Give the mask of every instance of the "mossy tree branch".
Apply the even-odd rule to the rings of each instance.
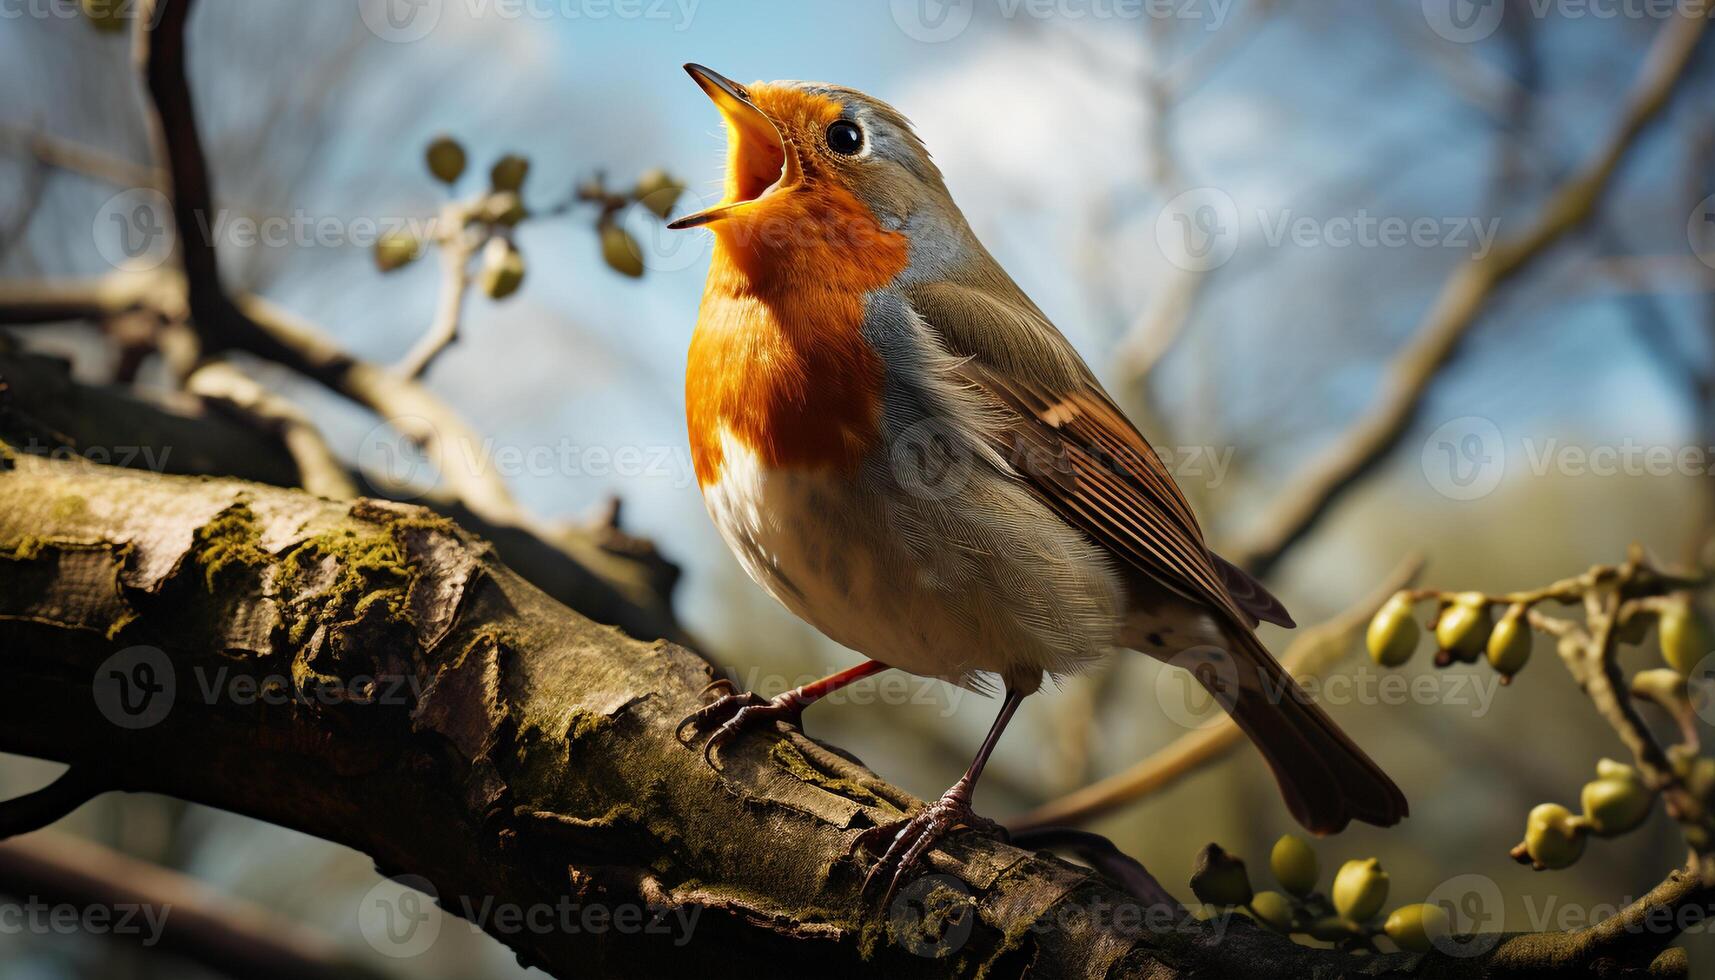
[[[0,631],[10,682],[0,687],[0,749],[97,768],[115,789],[164,793],[273,821],[363,850],[386,872],[419,874],[452,912],[483,921],[524,960],[558,976],[792,973],[923,976],[995,974],[1056,976],[1333,975],[1354,965],[1344,954],[1301,948],[1241,922],[1205,924],[1131,897],[1090,872],[980,836],[960,835],[933,856],[935,874],[886,916],[857,895],[866,859],[849,856],[856,835],[916,803],[860,765],[800,735],[748,736],[724,752],[718,773],[672,734],[712,675],[705,662],[672,644],[639,642],[570,612],[496,562],[488,547],[429,510],[374,501],[336,502],[241,481],[185,479],[9,454],[0,473]],[[1385,956],[1365,964],[1371,974],[1526,976],[1550,963],[1591,973],[1598,963],[1644,966],[1588,932],[1506,939],[1480,958]],[[567,905],[650,910],[690,927],[672,937],[639,930],[510,929],[493,908],[553,910]],[[1683,882],[1657,898],[1672,909],[1708,897]]]

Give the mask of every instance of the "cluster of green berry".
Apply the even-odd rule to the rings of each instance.
[[[523,257],[509,231],[531,215],[521,196],[531,166],[528,158],[507,153],[490,166],[488,189],[473,200],[450,204],[436,233],[446,245],[445,236],[465,235],[474,228],[482,245],[476,283],[489,297],[501,300],[517,291],[526,273]],[[569,201],[548,210],[549,214],[562,214],[577,202],[597,205],[595,226],[604,262],[615,271],[636,278],[644,273],[642,248],[618,222],[621,211],[636,203],[663,220],[670,214],[685,186],[658,167],[642,174],[632,188],[619,193],[608,190],[599,177],[578,187]],[[465,174],[468,157],[459,141],[444,134],[429,142],[425,152],[426,167],[436,179],[451,187]],[[399,229],[388,232],[377,241],[374,254],[377,265],[384,273],[401,268],[420,257],[426,245],[412,230]]]
[[[1243,861],[1211,843],[1199,856],[1190,885],[1199,902],[1224,909],[1245,909],[1257,922],[1283,935],[1302,935],[1352,951],[1376,951],[1375,938],[1385,936],[1402,951],[1428,952],[1436,941],[1451,934],[1451,921],[1444,907],[1426,903],[1399,906],[1381,919],[1389,888],[1389,877],[1376,858],[1347,860],[1335,874],[1328,894],[1317,890],[1321,869],[1314,849],[1302,839],[1288,833],[1276,842],[1270,854],[1270,870],[1283,891],[1254,891]]]
[[[1691,847],[1701,853],[1712,847],[1705,820],[1688,818],[1689,811],[1715,806],[1715,760],[1699,754],[1689,682],[1715,646],[1715,635],[1686,589],[1643,590],[1620,601],[1584,629],[1571,628],[1566,620],[1533,614],[1533,607],[1544,602],[1572,603],[1588,599],[1607,577],[1594,573],[1538,591],[1496,597],[1477,592],[1442,593],[1428,590],[1402,590],[1383,604],[1368,626],[1367,647],[1373,661],[1385,667],[1401,667],[1415,654],[1422,633],[1413,615],[1416,602],[1433,599],[1438,608],[1430,624],[1438,648],[1437,666],[1474,662],[1484,656],[1505,682],[1524,667],[1530,656],[1535,628],[1551,633],[1563,644],[1572,643],[1574,659],[1592,643],[1599,654],[1619,644],[1642,645],[1654,624],[1660,653],[1668,667],[1638,671],[1629,685],[1628,698],[1655,703],[1680,720],[1687,739],[1664,750],[1668,772],[1657,766],[1647,775],[1631,765],[1604,758],[1580,793],[1581,814],[1557,803],[1541,803],[1528,813],[1524,840],[1512,850],[1512,857],[1539,870],[1565,869],[1582,857],[1588,837],[1615,837],[1638,828],[1649,815],[1665,786],[1683,787],[1681,797],[1669,800],[1669,810],[1681,823]]]

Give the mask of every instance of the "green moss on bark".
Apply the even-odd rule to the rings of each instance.
[[[255,514],[247,503],[241,501],[223,509],[213,520],[194,531],[192,559],[202,570],[205,584],[210,593],[215,592],[223,581],[232,582],[244,580],[269,564],[272,558],[259,542],[259,528]]]
[[[415,570],[391,526],[361,531],[347,527],[315,535],[288,552],[282,562],[282,589],[302,600],[312,600],[320,616],[300,618],[291,625],[291,639],[294,644],[301,643],[315,622],[346,622],[376,616],[394,622],[407,621],[406,600]],[[333,573],[329,581],[323,571],[331,565]]]
[[[52,546],[52,542],[40,537],[29,535],[25,535],[15,541],[0,545],[0,558],[15,561],[33,561],[39,558],[46,549]]]

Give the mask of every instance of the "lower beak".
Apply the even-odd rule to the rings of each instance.
[[[725,199],[719,205],[676,219],[667,225],[672,229],[684,229],[708,224],[730,216],[736,211],[777,191],[794,185],[799,177],[798,161],[774,121],[753,103],[745,87],[703,66],[688,63],[684,68],[715,104],[728,128],[729,156]]]

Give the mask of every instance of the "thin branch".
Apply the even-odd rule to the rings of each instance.
[[[1331,509],[1338,500],[1397,446],[1420,410],[1427,389],[1452,357],[1498,288],[1594,215],[1618,168],[1649,124],[1658,118],[1682,79],[1711,18],[1707,8],[1695,15],[1677,15],[1663,27],[1644,62],[1629,103],[1613,133],[1584,166],[1551,194],[1533,225],[1517,238],[1498,243],[1491,252],[1463,263],[1448,280],[1422,322],[1414,339],[1389,367],[1380,398],[1331,445],[1294,476],[1255,532],[1227,554],[1231,560],[1257,574],[1264,574]]]
[[[184,270],[190,317],[210,352],[238,348],[276,362],[320,382],[375,411],[419,445],[460,500],[484,520],[523,525],[529,522],[494,466],[470,465],[464,456],[482,445],[452,412],[415,383],[351,357],[313,327],[258,297],[235,303],[221,285],[214,244],[203,228],[213,211],[211,178],[199,135],[186,72],[184,34],[193,0],[157,0],[137,37],[137,53],[156,115],[158,140],[167,162],[171,202]]]
[[[112,783],[90,766],[74,765],[42,789],[0,802],[0,840],[32,832],[55,822],[74,811],[90,800],[113,788]]]
[[[114,272],[95,279],[71,280],[0,281],[0,326],[34,326],[74,320],[102,320],[141,310],[153,312],[166,320],[181,320],[188,314],[182,277],[169,270],[157,270],[145,273]]]
[[[186,380],[185,390],[210,400],[256,428],[277,435],[291,456],[300,476],[300,484],[307,492],[332,499],[348,499],[358,495],[358,490],[320,432],[301,409],[284,397],[266,389],[236,365],[225,361],[214,361],[197,368]]]
[[[332,938],[237,896],[217,893],[184,874],[131,857],[93,842],[49,830],[0,845],[0,892],[57,904],[135,911],[131,928],[106,930],[117,941],[136,941],[148,948],[174,952],[199,965],[231,976],[267,980],[376,980],[381,976],[346,956]]]
[[[1076,825],[1161,792],[1228,753],[1244,741],[1241,732],[1231,719],[1224,717],[1210,725],[1179,737],[1171,744],[1124,771],[1040,807],[1006,824],[1014,832],[1059,825]],[[1282,663],[1295,678],[1319,676],[1344,658],[1376,609],[1394,593],[1409,585],[1421,570],[1422,560],[1414,556],[1407,559],[1384,579],[1380,586],[1342,614],[1300,633],[1282,657]]]
[[[470,281],[469,266],[472,255],[471,239],[460,220],[440,240],[438,248],[441,262],[441,285],[434,319],[429,330],[403,359],[398,368],[399,373],[406,378],[421,378],[439,355],[457,340]]]
[[[157,169],[125,161],[102,150],[75,141],[16,125],[0,123],[0,140],[19,146],[42,164],[126,188],[160,188],[165,186],[166,175]]]

